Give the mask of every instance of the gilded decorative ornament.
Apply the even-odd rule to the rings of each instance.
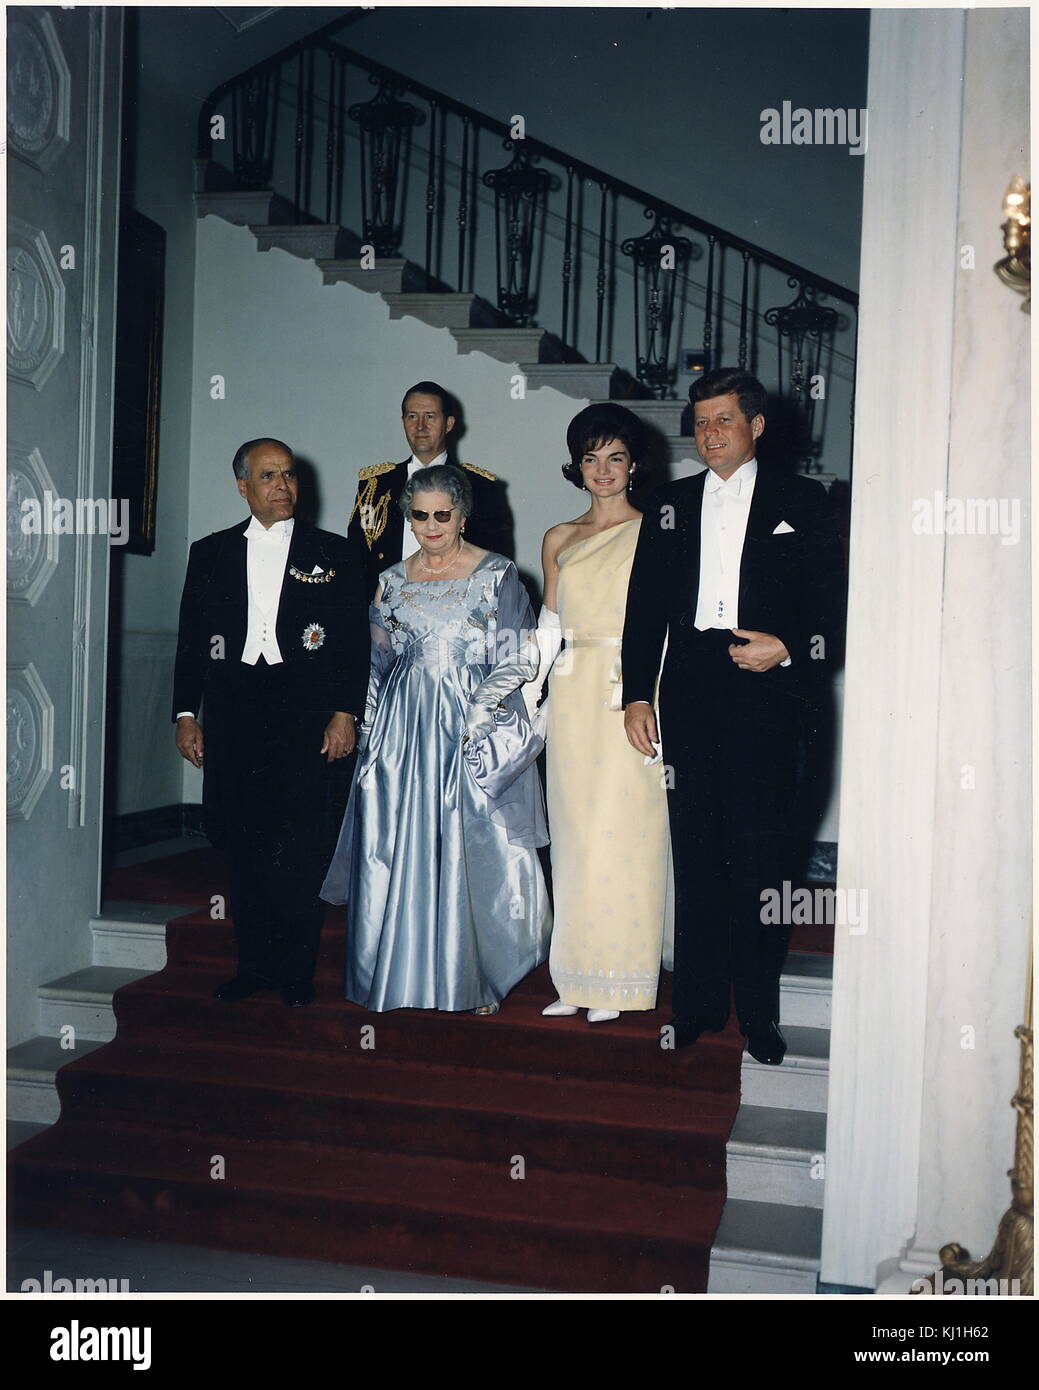
[[[308,574],[300,570],[291,564],[289,570],[291,577],[301,582],[324,584],[330,582],[335,575],[336,571],[331,569],[321,574]]]
[[[387,525],[391,495],[388,490],[376,499],[380,470],[362,470],[361,480],[350,521],[355,513],[359,513],[363,535],[370,551],[373,547],[375,542],[381,535]],[[366,479],[362,476],[367,472],[371,475]]]
[[[956,1291],[989,1293],[993,1284],[1002,1292],[1031,1298],[1034,1291],[1033,1256],[1033,1184],[1034,1162],[1033,1108],[1033,1053],[1031,963],[1029,959],[1026,998],[1026,1023],[1014,1030],[1020,1044],[1020,1065],[1018,1089],[1011,1103],[1017,1115],[1014,1167],[1007,1171],[1011,1181],[1012,1202],[1000,1222],[992,1249],[984,1258],[972,1261],[968,1250],[954,1241],[940,1249],[941,1270],[923,1282],[925,1287],[914,1292],[938,1293],[951,1283]]]

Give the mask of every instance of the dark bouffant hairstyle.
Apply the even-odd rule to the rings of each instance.
[[[645,436],[642,422],[627,408],[612,402],[590,405],[575,416],[568,426],[566,440],[571,462],[562,466],[563,476],[578,488],[584,487],[580,461],[587,452],[600,448],[616,438],[626,445],[633,464],[632,485],[637,485],[641,478]]]
[[[758,415],[765,416],[767,405],[767,393],[758,379],[743,369],[722,367],[711,371],[693,383],[689,390],[690,404],[694,407],[701,401],[732,393],[736,394],[740,408],[748,422]]]

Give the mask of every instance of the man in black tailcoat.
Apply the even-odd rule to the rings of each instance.
[[[206,832],[226,857],[238,957],[237,975],[214,990],[217,998],[230,1003],[267,988],[280,989],[286,1005],[309,1003],[324,908],[318,895],[331,850],[330,797],[335,762],[353,752],[367,687],[370,641],[365,580],[360,556],[344,537],[308,525],[294,517],[298,491],[293,451],[277,439],[261,438],[243,443],[232,462],[238,489],[252,517],[192,544],[180,611],[173,705],[178,751],[196,767],[204,767],[203,798]]]
[[[742,370],[721,368],[700,379],[690,390],[696,445],[708,471],[661,487],[647,506],[630,578],[622,651],[626,734],[634,747],[648,756],[659,739],[669,778],[668,800],[676,886],[674,1045],[693,1044],[703,1031],[721,1031],[729,1018],[731,994],[750,1054],[765,1064],[780,1064],[787,1047],[779,1028],[779,980],[789,934],[763,911],[763,896],[789,879],[799,743],[838,659],[843,624],[844,558],[827,493],[819,482],[757,464],[756,442],[765,429],[766,392],[755,378]],[[652,702],[666,636],[668,649],[659,681],[659,738]]]
[[[361,468],[354,506],[349,520],[348,535],[367,559],[369,596],[374,597],[380,573],[419,548],[397,503],[410,476],[419,469],[448,461],[448,440],[457,423],[457,407],[449,392],[434,381],[422,381],[408,389],[402,401],[402,421],[411,456],[400,463],[385,462]],[[493,473],[467,463],[458,463],[466,472],[473,490],[473,510],[467,522],[466,540],[486,549],[511,556],[508,513],[503,486]]]

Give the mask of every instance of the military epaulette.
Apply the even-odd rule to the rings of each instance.
[[[397,464],[393,462],[384,462],[384,463],[368,466],[359,470],[359,480],[364,481],[381,475],[396,468]]]
[[[463,463],[462,467],[468,471],[472,472],[490,481],[498,481],[497,476],[489,471],[469,463]]]

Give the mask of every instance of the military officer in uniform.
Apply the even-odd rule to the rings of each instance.
[[[448,461],[447,441],[457,422],[452,396],[434,381],[422,381],[408,389],[402,401],[402,424],[412,455],[401,463],[385,462],[360,469],[357,493],[348,528],[348,537],[363,550],[367,565],[369,597],[374,597],[380,572],[418,550],[418,543],[397,504],[408,478],[417,470]],[[510,530],[503,486],[493,473],[467,463],[461,463],[473,487],[474,507],[465,532],[467,540],[486,549],[511,556]]]

